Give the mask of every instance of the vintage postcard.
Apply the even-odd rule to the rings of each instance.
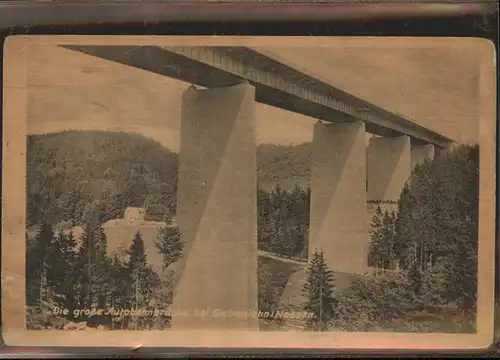
[[[489,347],[493,338],[495,213],[496,87],[494,46],[486,40],[473,38],[281,37],[16,36],[7,39],[4,51],[2,214],[2,335],[7,345],[218,347],[240,348],[469,349]]]

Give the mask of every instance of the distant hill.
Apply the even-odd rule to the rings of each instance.
[[[146,207],[152,219],[162,218],[174,210],[177,175],[178,156],[153,140],[136,134],[113,132],[68,131],[66,132],[29,136],[27,156],[27,199],[28,225],[47,221],[54,223],[64,220],[75,220],[79,224],[92,210],[99,209],[102,221],[122,216],[125,207]]]
[[[269,189],[273,187],[278,183],[282,189],[291,190],[296,184],[304,188],[309,187],[310,179],[311,144],[305,143],[298,145],[281,146],[269,144],[263,144],[259,146],[257,150],[258,178],[259,186],[264,189]]]
[[[178,155],[151,139],[134,133],[89,131],[68,131],[57,133],[33,135],[28,136],[27,167],[27,208],[28,226],[46,221],[54,224],[63,220],[72,220],[79,225],[88,214],[97,209],[101,215],[101,222],[122,216],[125,207],[146,207],[149,220],[161,221],[175,212],[178,162]],[[310,144],[294,146],[279,146],[266,144],[258,146],[257,153],[259,187],[269,190],[278,183],[284,189],[291,189],[296,184],[307,188],[309,180]]]

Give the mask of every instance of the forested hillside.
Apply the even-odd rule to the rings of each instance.
[[[117,132],[68,131],[67,132],[29,136],[27,156],[28,176],[27,182],[28,194],[28,226],[47,222],[55,224],[63,220],[70,220],[78,224],[82,224],[86,215],[94,207],[98,207],[101,214],[101,221],[121,217],[126,207],[146,207],[148,219],[161,221],[175,213],[177,178],[178,155],[170,151],[157,142],[137,134]],[[269,191],[278,183],[285,190],[291,191],[296,184],[306,189],[309,179],[309,145],[289,146],[266,145],[258,146],[258,172],[259,186]]]
[[[40,135],[31,135],[28,139],[27,163],[28,175],[27,184],[28,196],[27,201],[28,225],[39,224],[45,221],[54,224],[62,220],[72,220],[78,223],[83,223],[86,212],[93,206],[99,206],[103,221],[122,216],[126,206],[146,207],[151,218],[161,218],[174,211],[177,173],[177,154],[171,152],[155,141],[136,134],[113,132],[85,132],[72,131],[68,132]]]
[[[296,186],[300,186],[303,190],[309,187],[310,178],[311,144],[307,143],[298,145],[283,146],[268,144],[263,144],[259,146],[257,152],[258,174],[259,187],[268,191],[272,190],[278,184],[282,189],[290,191]]]
[[[383,271],[370,278],[352,283],[348,296],[339,299],[334,326],[345,330],[358,331],[386,330],[397,331],[475,332],[476,318],[478,264],[479,146],[462,146],[457,147],[432,161],[428,161],[415,169],[409,183],[401,193],[396,214],[378,211],[371,228],[370,260],[372,266],[394,271]]]

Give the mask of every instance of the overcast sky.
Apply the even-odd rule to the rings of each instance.
[[[384,108],[404,114],[416,122],[460,142],[476,143],[478,134],[478,85],[479,61],[475,46],[472,42],[451,41],[446,47],[425,47],[408,44],[404,47],[375,39],[370,44],[361,46],[354,41],[347,44],[306,49],[295,47],[254,48],[305,71]],[[182,82],[144,71],[50,45],[32,46],[28,68],[28,133],[61,131],[67,129],[87,129],[135,131],[155,139],[176,152],[179,146],[180,108],[182,91],[189,86]],[[257,141],[284,144],[311,141],[314,119],[256,103]]]

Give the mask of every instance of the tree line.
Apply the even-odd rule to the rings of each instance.
[[[445,284],[445,289],[442,294],[448,301],[456,301],[462,309],[472,309],[476,300],[478,240],[479,152],[478,146],[462,146],[444,155],[415,168],[411,180],[402,190],[396,213],[378,211],[373,221],[371,233],[372,238],[370,256],[371,261],[379,268],[392,269],[398,268],[415,273],[414,276],[422,276],[438,267],[443,269],[442,277]]]
[[[144,317],[104,315],[92,316],[74,313],[74,309],[167,309],[172,300],[171,276],[160,276],[152,268],[148,261],[142,237],[139,231],[130,241],[125,260],[114,253],[108,256],[106,236],[101,223],[89,221],[85,226],[79,243],[75,238],[72,232],[53,228],[52,224],[44,223],[33,240],[27,239],[26,268],[26,280],[27,320],[28,328],[32,329],[52,327],[59,328],[69,321],[76,322],[86,321],[90,325],[100,325],[110,329],[162,329],[169,325],[169,317]],[[163,267],[167,268],[180,258],[183,246],[179,231],[176,227],[164,227],[159,229],[155,243],[157,250],[164,255]],[[69,310],[64,320],[52,312],[55,307]]]
[[[134,133],[71,130],[56,133],[29,135],[27,141],[27,227],[39,225],[44,222],[55,224],[65,220],[78,227],[86,223],[86,215],[97,203],[101,208],[102,222],[121,217],[126,207],[142,207],[146,209],[147,220],[164,221],[175,215],[178,165],[178,155],[151,139]],[[295,183],[306,189],[309,179],[310,143],[296,146],[282,146],[263,144],[257,147],[258,173],[259,186],[268,193],[277,180],[290,191]]]
[[[314,313],[316,318],[308,325],[319,331],[330,329],[354,331],[419,331],[474,332],[477,296],[479,152],[478,146],[460,146],[433,160],[416,167],[409,182],[402,192],[395,212],[377,208],[372,224],[369,263],[373,267],[390,271],[379,271],[356,280],[339,296],[335,291],[335,276],[325,263],[322,250],[318,248],[309,263],[303,294],[307,299],[303,308]]]
[[[282,189],[279,184],[270,191],[262,189],[258,189],[258,245],[259,249],[273,253],[280,256],[290,257],[294,257],[302,259],[307,259],[308,253],[308,244],[310,193],[310,189],[305,190],[297,185],[290,191]]]
[[[119,132],[77,131],[64,132],[29,136],[27,147],[27,227],[38,226],[43,223],[54,224],[65,222],[73,226],[84,226],[94,214],[98,214],[100,224],[112,219],[121,218],[126,207],[143,207],[146,211],[146,220],[166,221],[175,215],[177,182],[178,156],[153,140],[136,134]],[[304,190],[307,186],[310,147],[306,144],[298,146],[285,146],[263,145],[258,147],[258,172],[259,176],[258,209],[259,248],[279,255],[307,259],[307,238],[308,234],[310,190]],[[290,186],[286,189],[269,186],[278,179]],[[293,164],[293,171],[286,170]]]

